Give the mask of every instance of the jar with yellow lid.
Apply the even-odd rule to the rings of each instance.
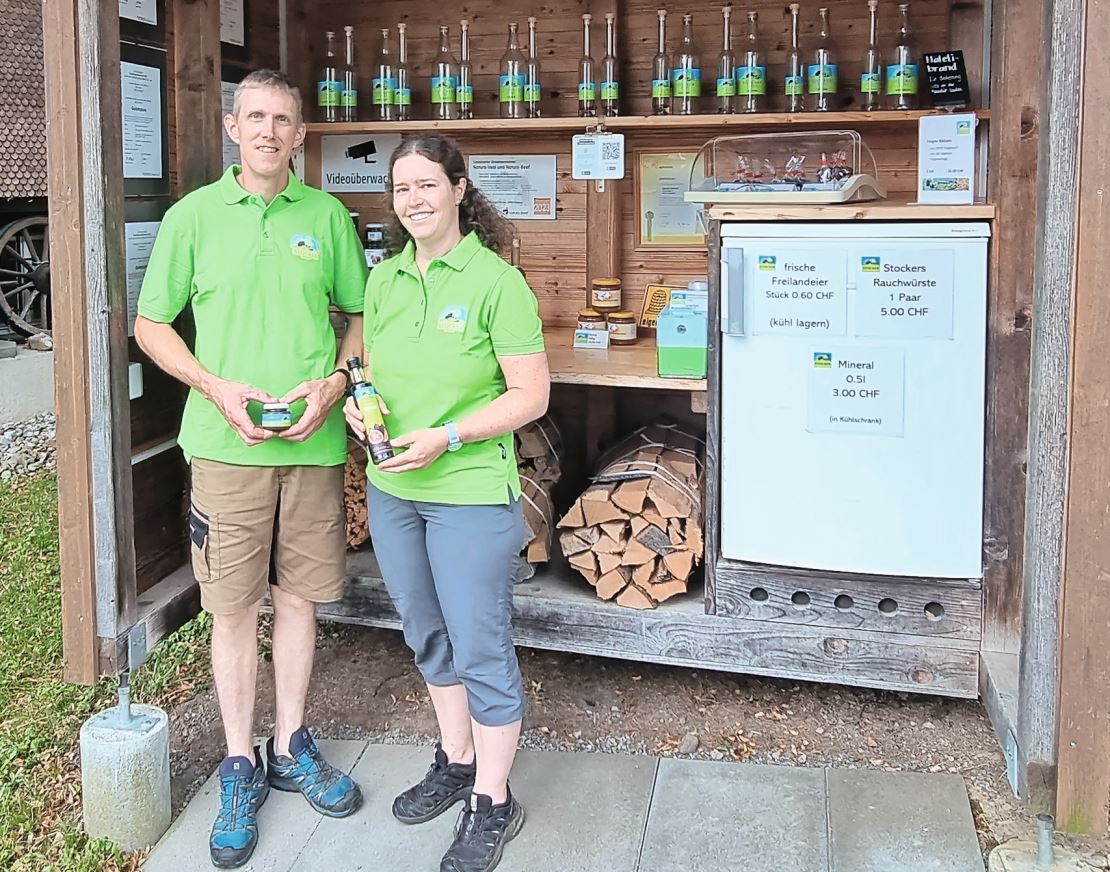
[[[597,310],[620,310],[622,299],[622,283],[620,278],[596,278],[592,280],[591,297],[591,306]]]
[[[579,311],[577,317],[577,327],[581,330],[592,330],[603,331],[607,329],[605,315],[592,308],[587,308]]]
[[[638,338],[637,328],[638,324],[638,318],[634,313],[627,311],[616,311],[608,314],[608,328],[611,345],[625,346],[635,344]]]

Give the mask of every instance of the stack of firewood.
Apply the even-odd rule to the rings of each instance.
[[[370,538],[367,503],[367,483],[366,466],[368,459],[365,450],[360,443],[353,439],[348,439],[348,453],[344,473],[344,500],[346,511],[346,532],[348,549],[355,550]]]
[[[552,500],[552,490],[560,478],[562,446],[560,433],[547,416],[516,430],[516,448],[522,491],[522,506],[526,529],[523,557],[530,564],[547,562],[550,558],[555,517]]]
[[[640,429],[601,458],[593,482],[559,522],[561,550],[575,569],[594,587],[599,597],[632,608],[649,609],[674,596],[685,593],[690,575],[703,556],[701,488],[703,471],[699,440],[670,426],[654,425]]]

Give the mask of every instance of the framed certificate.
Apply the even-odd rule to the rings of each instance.
[[[690,187],[691,172],[698,154],[697,150],[679,151],[639,149],[635,152],[634,166],[637,222],[637,248],[672,247],[701,248],[705,246],[705,234],[700,219],[701,204],[685,202],[684,196]]]

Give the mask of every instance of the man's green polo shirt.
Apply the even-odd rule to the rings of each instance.
[[[386,420],[390,435],[398,436],[416,430],[460,421],[505,393],[506,385],[497,357],[543,352],[544,343],[536,298],[519,271],[481,243],[472,232],[441,258],[432,261],[423,279],[415,262],[415,249],[411,240],[403,251],[374,268],[367,283],[364,327],[375,386],[391,411]],[[401,473],[380,472],[371,464],[367,469],[374,486],[402,499],[463,505],[505,504],[521,495],[512,433],[464,445],[456,452],[446,453],[424,469]]]
[[[325,377],[335,368],[337,342],[329,318],[329,303],[348,313],[360,312],[366,279],[365,257],[347,210],[335,197],[302,184],[290,173],[286,189],[269,204],[241,187],[236,178],[241,168],[233,166],[216,182],[190,193],[166,212],[155,242],[139,296],[138,313],[153,321],[171,323],[187,305],[191,305],[196,327],[195,355],[203,367],[221,378],[242,382],[279,398],[303,381]],[[186,402],[179,442],[187,458],[195,457],[247,466],[338,465],[346,461],[345,427],[341,407],[337,405],[319,431],[301,444],[274,437],[252,448],[244,444],[213,404],[193,389]],[[254,402],[247,408],[257,422],[260,410]],[[294,404],[295,417],[303,410],[303,403]]]

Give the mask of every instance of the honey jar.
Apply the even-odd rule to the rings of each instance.
[[[631,345],[636,343],[638,337],[637,328],[638,317],[633,313],[628,311],[616,311],[608,314],[608,322],[609,340],[611,345]]]
[[[606,316],[594,309],[587,308],[578,311],[578,329],[603,331],[607,329],[606,324]]]
[[[617,310],[621,309],[622,283],[619,278],[596,278],[592,281],[591,298],[591,306],[597,310]]]

